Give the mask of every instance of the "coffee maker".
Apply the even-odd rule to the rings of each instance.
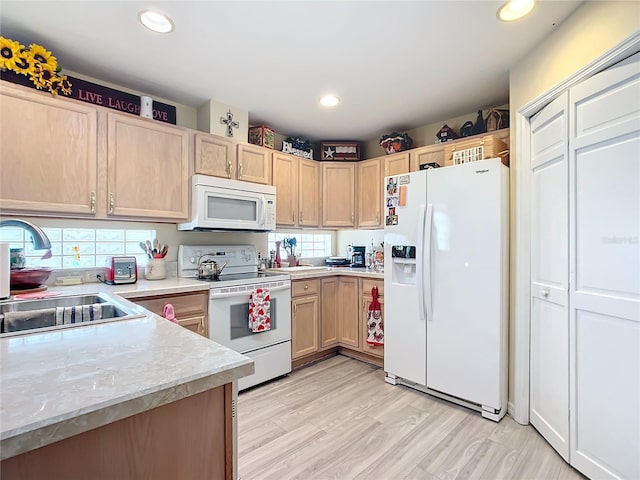
[[[352,249],[351,262],[350,267],[355,268],[365,268],[366,264],[365,257],[366,247],[362,246],[353,246]]]

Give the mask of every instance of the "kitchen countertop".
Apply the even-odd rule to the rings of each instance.
[[[14,336],[0,337],[0,379],[2,387],[0,394],[0,441],[1,459],[8,458],[154,408],[216,387],[253,373],[254,365],[251,359],[136,306],[145,317]],[[109,286],[101,284],[86,284],[77,286],[51,287],[50,291],[62,291],[66,294],[104,291],[127,298],[210,289],[208,283],[189,279],[174,278],[160,281],[141,281],[132,285]]]
[[[384,280],[384,273],[374,271],[369,269],[344,267],[310,267],[300,266],[298,267],[285,267],[272,269],[268,269],[265,271],[272,273],[285,273],[290,275],[292,280],[310,278],[333,276],[351,276]]]

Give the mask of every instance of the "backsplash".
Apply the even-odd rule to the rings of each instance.
[[[343,257],[347,255],[347,246],[350,244],[356,246],[365,246],[368,252],[372,242],[376,248],[380,248],[380,244],[384,239],[384,230],[339,230],[337,233],[336,249],[335,256]]]

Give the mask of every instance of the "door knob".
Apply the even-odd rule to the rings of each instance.
[[[547,297],[549,296],[550,292],[550,290],[546,287],[542,289],[542,296],[546,298]]]

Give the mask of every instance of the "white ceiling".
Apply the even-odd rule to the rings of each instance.
[[[508,102],[508,70],[578,7],[580,1],[540,1],[531,15],[517,23],[502,23],[495,18],[500,1],[256,1],[252,2],[188,1],[2,1],[0,5],[0,31],[3,36],[26,43],[38,42],[54,52],[63,68],[180,103],[196,107],[211,98],[249,111],[250,124],[268,124],[281,134],[304,136],[313,140],[367,140],[394,130],[405,130]],[[174,19],[177,28],[170,34],[151,33],[137,22],[137,12],[151,6],[163,11]],[[318,97],[331,91],[343,99],[339,107],[330,110],[318,105]]]

